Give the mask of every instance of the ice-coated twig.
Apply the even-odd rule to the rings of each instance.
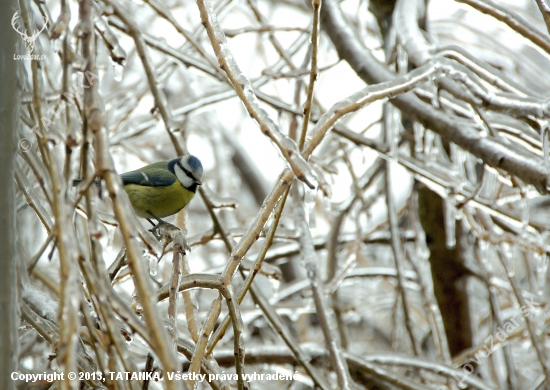
[[[107,363],[110,367],[119,367],[125,370],[132,371],[137,369],[133,361],[129,358],[127,349],[120,330],[120,322],[115,316],[114,307],[107,298],[111,288],[110,279],[104,265],[103,252],[100,240],[101,232],[98,214],[96,208],[97,196],[95,192],[90,190],[91,184],[95,182],[97,171],[88,176],[89,166],[89,146],[87,141],[81,151],[82,176],[86,179],[84,186],[73,203],[73,210],[81,196],[85,196],[86,210],[88,221],[87,227],[88,231],[91,261],[83,261],[79,262],[80,269],[86,281],[86,288],[82,287],[85,296],[89,296],[91,303],[101,319],[97,324],[107,336],[101,350],[112,352]],[[93,38],[92,9],[92,2],[82,2],[79,12],[80,23],[78,28],[82,43],[82,55],[89,60],[84,70],[86,75],[92,75],[95,70],[95,58],[94,49],[96,42]],[[84,97],[84,105],[85,120],[90,119],[83,128],[84,137],[88,137],[91,131],[96,133],[103,123],[103,110],[102,101],[98,93],[98,83],[90,79],[88,88],[93,90]],[[94,332],[96,328],[91,322],[89,308],[82,302],[82,306],[90,331]],[[133,390],[139,388],[136,379],[129,381],[129,387]],[[70,161],[66,160],[66,168]],[[120,252],[125,255],[125,250]],[[94,264],[93,270],[90,263]],[[99,355],[98,360],[103,356]],[[65,45],[69,44],[65,40]]]
[[[301,67],[294,70],[286,72],[275,72],[269,69],[264,69],[262,72],[263,75],[267,76],[272,79],[283,79],[287,78],[289,79],[296,78],[310,74],[310,70],[304,67]],[[328,70],[339,64],[341,62],[336,60],[333,64],[318,68],[318,73]],[[260,99],[262,97],[258,96]]]
[[[263,294],[260,288],[258,288],[257,283],[252,283],[250,287],[250,292],[255,302],[261,309],[266,318],[274,329],[276,331],[292,352],[296,360],[304,369],[312,379],[315,384],[321,389],[330,389],[330,386],[314,366],[310,363],[310,359],[304,352],[293,336],[289,328],[270,302]]]
[[[343,357],[341,348],[338,344],[335,332],[335,327],[333,315],[329,310],[324,293],[324,287],[319,275],[313,242],[307,222],[303,203],[300,196],[299,187],[294,185],[292,192],[294,202],[294,214],[301,233],[299,238],[302,256],[302,264],[306,270],[307,274],[309,280],[317,315],[325,340],[326,345],[331,359],[332,368],[336,374],[338,382],[338,389],[351,389],[353,385],[346,362]]]
[[[51,188],[49,179],[47,176],[46,167],[44,167],[37,154],[32,150],[27,151],[29,152],[24,153],[20,153],[20,155],[30,168],[37,180],[42,191],[49,204],[51,205],[51,197],[49,188]]]
[[[271,43],[279,55],[282,60],[293,70],[295,67],[288,53],[284,50],[282,46],[275,36],[272,31],[268,31],[268,36]],[[265,26],[267,22],[264,17],[259,8],[255,0],[247,0],[247,2],[258,22],[263,26]]]
[[[277,332],[295,355],[297,361],[301,364],[317,386],[324,390],[329,388],[325,381],[308,361],[294,340],[288,328],[269,302],[263,295],[253,282],[255,276],[259,270],[267,252],[273,240],[276,229],[289,191],[289,187],[287,187],[275,213],[275,219],[266,238],[266,242],[255,263],[253,268],[249,273],[245,280],[244,285],[240,292],[238,298],[240,304],[249,290],[255,303],[259,305],[268,320]],[[212,336],[212,340],[208,348],[207,354],[211,353],[223,335],[229,323],[229,317],[227,317]]]
[[[209,385],[215,390],[231,390],[232,388],[228,383],[221,380],[221,371],[215,360],[210,357],[206,357],[202,359],[201,367],[201,371],[207,374],[212,374],[214,378],[211,382],[209,379]],[[179,352],[186,356],[187,359],[191,362],[193,358],[193,352],[195,347],[189,340],[179,339],[177,347]]]
[[[398,78],[395,83],[393,81],[369,87],[336,104],[325,114],[321,117],[311,133],[311,138],[305,143],[302,155],[307,159],[337,122],[347,114],[358,110],[370,102],[382,99],[390,95],[406,92],[431,75],[436,71],[436,66],[427,65],[417,69],[402,78]],[[277,183],[270,194],[266,197],[260,211],[246,233],[232,250],[231,255],[231,260],[227,265],[224,271],[224,275],[233,275],[237,269],[240,262],[257,238],[286,187],[295,176],[290,170],[284,170],[279,177]],[[367,143],[373,145],[372,141]]]
[[[517,217],[503,209],[497,209],[494,203],[483,199],[476,198],[472,196],[478,188],[471,188],[470,192],[466,192],[467,186],[460,189],[454,179],[440,173],[436,173],[437,168],[432,165],[431,170],[426,167],[425,163],[401,152],[393,157],[399,164],[408,169],[416,175],[417,180],[425,182],[431,182],[441,189],[455,188],[456,195],[460,195],[464,199],[458,204],[462,204],[465,201],[483,209],[491,215],[501,218],[513,226],[520,224],[523,222]],[[376,151],[383,159],[388,160],[392,159],[387,154],[387,150],[381,146],[361,135],[348,130],[336,129],[332,131],[356,144],[366,146]],[[540,251],[548,251],[548,248],[539,244],[541,243],[533,242],[528,238],[516,237],[518,244],[527,248],[531,248]],[[537,228],[530,220],[530,226]]]
[[[238,376],[238,386],[240,390],[249,388],[247,383],[244,379],[244,346],[242,338],[243,330],[243,324],[239,308],[238,301],[234,293],[233,288],[227,277],[208,274],[201,274],[197,273],[187,275],[181,278],[179,289],[180,292],[191,289],[200,288],[213,289],[219,291],[225,300],[233,324],[234,340],[234,354],[236,369]],[[204,356],[208,340],[218,317],[221,311],[221,300],[219,297],[213,303],[209,315],[207,315],[205,322],[208,326],[209,332],[201,331],[202,336],[197,345],[202,345],[196,349],[196,355]],[[165,285],[157,292],[158,300],[161,301],[168,298],[170,289],[169,285]],[[194,367],[198,370],[200,359]]]
[[[405,93],[414,88],[419,84],[426,81],[439,72],[444,72],[449,70],[435,63],[429,63],[412,71],[405,75],[397,77],[394,80],[366,87],[344,99],[336,103],[321,116],[312,130],[310,138],[323,137],[330,130],[345,116],[361,109],[372,102]],[[306,150],[309,150],[308,145],[310,141],[306,143]]]
[[[185,37],[185,38],[193,47],[211,66],[214,72],[221,72],[217,65],[210,57],[195,38],[179,24],[170,11],[168,10],[161,4],[155,0],[145,0],[158,14],[172,24],[177,31]],[[224,75],[219,73],[216,77],[223,79]]]
[[[536,0],[540,11],[541,11],[544,20],[546,25],[549,32],[550,34],[550,8],[546,2],[546,0]]]
[[[288,328],[267,300],[253,282],[255,276],[260,270],[262,263],[273,240],[286,200],[290,187],[287,187],[276,209],[273,223],[266,238],[264,246],[260,252],[252,270],[251,269],[238,296],[238,303],[240,304],[249,290],[255,303],[258,304],[270,322],[295,355],[296,359],[304,368],[311,377],[315,384],[322,389],[328,389],[329,387],[324,380],[307,360],[293,339]],[[210,355],[220,339],[222,338],[230,321],[230,316],[228,315],[212,336],[206,352],[207,355]]]
[[[139,27],[128,11],[123,8],[116,0],[107,0],[107,3],[113,7],[115,15],[125,24],[128,30],[128,34],[134,39],[135,46],[145,71],[150,89],[155,101],[155,106],[159,111],[165,125],[166,130],[174,146],[177,155],[180,156],[185,154],[178,141],[173,133],[179,126],[174,122],[172,113],[169,106],[165,93],[159,87],[152,60],[148,52],[145,41],[142,35]]]
[[[50,39],[56,39],[60,37],[62,33],[66,32],[68,27],[71,16],[70,8],[67,0],[61,0],[60,9],[60,14],[58,18],[50,29]]]
[[[96,154],[95,165],[98,173],[106,182],[113,205],[114,212],[118,222],[126,250],[126,258],[131,269],[134,282],[143,310],[144,317],[153,343],[150,344],[157,356],[164,372],[174,372],[178,369],[176,355],[171,347],[166,330],[157,309],[155,295],[146,269],[142,258],[138,255],[139,251],[135,233],[129,222],[133,214],[129,207],[129,201],[126,194],[120,184],[120,179],[115,173],[114,165],[109,152],[109,143],[106,132],[103,105],[98,91],[99,87],[98,82],[94,82],[84,91],[87,126],[93,137]],[[87,60],[86,70],[92,74],[97,74],[95,59],[95,43],[93,31],[91,1],[85,0],[81,3],[81,27],[85,32],[82,39],[82,49],[83,57]],[[169,390],[181,390],[181,383],[169,380],[166,385]],[[126,202],[122,202],[122,197],[126,197]]]
[[[405,258],[403,249],[401,244],[401,240],[398,217],[396,211],[396,209],[393,186],[392,169],[393,161],[386,161],[385,175],[386,197],[386,204],[391,235],[391,246],[397,272],[397,282],[398,296],[395,297],[397,302],[400,298],[402,303],[406,329],[411,343],[412,350],[416,356],[420,356],[420,349],[414,335],[410,304],[408,297],[405,291],[404,262]],[[384,107],[384,124],[386,135],[386,142],[389,143],[389,138],[392,137],[390,129],[398,124],[394,117],[396,113],[394,107],[386,103]]]
[[[179,284],[182,274],[182,266],[183,256],[177,244],[175,244],[173,249],[172,266],[172,273],[170,281],[170,291],[168,307],[168,332],[172,340],[173,346],[176,351],[176,343],[179,336],[177,318],[177,308]],[[152,259],[151,261],[156,261],[156,259]]]
[[[135,365],[128,355],[128,350],[124,341],[121,336],[120,328],[113,309],[117,305],[112,305],[111,302],[113,293],[112,288],[108,281],[106,271],[102,263],[103,259],[98,257],[101,249],[96,239],[92,238],[91,243],[95,250],[92,254],[95,258],[93,262],[97,265],[94,271],[89,262],[80,262],[80,269],[86,281],[87,291],[90,294],[92,303],[97,313],[100,314],[101,322],[98,324],[103,332],[104,331],[108,338],[107,342],[111,344],[111,350],[116,353],[120,360],[120,364],[125,370],[134,371],[137,369]],[[130,381],[130,387],[137,390],[138,385],[136,379]],[[109,360],[112,365],[116,361],[115,356],[111,356]],[[103,350],[108,349],[104,345]]]
[[[538,46],[545,51],[550,54],[550,39],[539,31],[530,27],[530,24],[518,15],[504,8],[490,0],[457,0],[458,2],[467,4],[481,12],[487,14],[504,23],[512,29]],[[540,0],[537,0],[540,8]]]
[[[78,252],[75,246],[76,241],[74,229],[71,223],[70,213],[66,196],[66,189],[63,185],[57,159],[52,154],[46,142],[45,136],[47,131],[44,121],[39,120],[39,131],[42,136],[37,138],[42,158],[50,177],[52,193],[53,232],[56,237],[56,247],[59,253],[60,271],[60,309],[58,314],[59,334],[59,341],[63,348],[59,351],[57,359],[60,367],[67,377],[60,382],[62,390],[68,389],[76,385],[77,380],[69,380],[67,376],[69,372],[75,372],[77,368],[77,340],[75,336],[78,322],[78,309],[80,305],[80,295],[75,292],[79,289],[75,265]],[[31,61],[31,65],[33,89],[33,105],[35,118],[43,118],[43,88],[41,72],[38,61]],[[31,32],[30,5],[24,1],[18,1],[24,25]]]
[[[545,193],[547,188],[546,169],[539,158],[504,144],[493,137],[481,137],[471,124],[466,123],[451,115],[440,112],[429,104],[422,101],[412,94],[396,96],[391,102],[411,118],[418,121],[439,134],[446,140],[455,143],[493,167],[501,168],[513,175],[521,176],[524,181],[535,186],[539,192]],[[338,4],[333,0],[325,0],[321,11],[323,27],[333,42],[341,58],[347,61],[362,79],[369,83],[378,83],[394,79],[396,75],[375,59],[373,55],[363,47],[362,43],[358,41],[352,30],[347,24]]]
[[[540,338],[535,325],[531,317],[527,315],[524,318],[527,326],[527,330],[538,359],[541,365],[545,378],[545,387],[550,389],[550,367],[543,342]],[[508,277],[514,295],[520,307],[528,307],[519,284],[516,277],[510,269],[510,267],[504,260],[505,256],[502,252],[500,245],[498,251],[500,261]],[[491,219],[486,213],[479,212],[480,221],[484,228],[488,231],[490,236],[495,235],[495,228]]]
[[[503,349],[507,373],[507,383],[510,389],[511,390],[517,390],[517,380],[516,375],[514,370],[513,357],[511,349],[509,343],[503,344]],[[498,291],[495,286],[489,285],[488,287],[490,298],[491,307],[493,315],[496,320],[496,325],[499,329],[504,327],[504,322],[498,299]]]
[[[263,25],[257,27],[251,26],[241,27],[243,28],[229,30],[227,29],[224,30],[224,34],[228,37],[234,37],[241,34],[249,33],[254,32],[261,33],[265,32],[288,31],[297,31],[306,33],[310,32],[307,29],[298,27],[284,27],[268,25]]]
[[[191,376],[198,372],[203,362],[208,341],[208,339],[213,331],[216,323],[216,319],[219,317],[221,310],[222,294],[220,293],[216,299],[212,303],[210,311],[208,313],[199,333],[201,336],[196,344],[190,361],[191,363],[188,372]],[[195,379],[188,379],[189,388],[193,389],[195,384]]]
[[[27,272],[31,275],[33,271],[40,258],[46,249],[47,247],[54,237],[54,234],[52,230],[48,235],[47,239],[43,243],[40,248],[33,257],[29,263],[27,267]]]
[[[313,21],[311,35],[311,40],[312,44],[311,49],[311,65],[309,83],[307,89],[307,96],[303,108],[304,113],[302,121],[302,127],[298,144],[301,149],[305,142],[309,121],[311,115],[313,96],[315,82],[318,77],[318,57],[319,35],[319,23],[321,4],[321,0],[312,0],[313,12]]]
[[[198,0],[197,4],[199,8],[201,16],[201,20],[206,29],[221,68],[225,71],[235,90],[249,113],[258,123],[262,132],[272,140],[277,146],[291,167],[297,178],[301,180],[311,188],[317,188],[317,176],[313,169],[301,155],[295,142],[283,133],[273,120],[264,109],[260,107],[258,100],[247,77],[243,74],[229,49],[228,43],[215,15],[211,5],[207,0]]]
[[[192,338],[195,343],[199,340],[199,329],[197,325],[198,311],[198,303],[190,291],[183,291],[182,295],[185,311],[187,322],[187,326]],[[182,276],[185,276],[191,273],[187,259],[184,255],[182,266]]]
[[[476,375],[468,375],[464,376],[462,370],[455,369],[443,364],[416,357],[410,357],[397,354],[369,354],[361,356],[348,352],[342,352],[350,367],[356,371],[364,367],[362,363],[365,362],[378,365],[402,367],[410,370],[417,371],[424,370],[428,372],[450,378],[465,378],[463,383],[474,389],[483,390],[495,390]],[[247,360],[260,364],[264,363],[295,364],[294,357],[285,346],[264,346],[256,348],[248,348],[246,356]],[[328,358],[328,353],[325,348],[309,345],[301,345],[305,353],[309,355],[312,360],[322,361]],[[225,366],[233,362],[232,350],[218,350],[213,356],[219,364]],[[402,376],[394,376],[403,383],[407,383],[410,387],[411,382],[406,378]],[[393,375],[390,371],[386,371],[388,375]],[[426,388],[426,384],[421,384],[422,388]],[[398,384],[392,380],[392,385]]]
[[[252,270],[250,270],[238,295],[238,303],[241,304],[256,275],[260,270],[264,259],[267,253],[267,251],[273,242],[274,236],[278,226],[290,187],[287,187],[283,196],[277,206],[277,208],[274,212],[274,220],[267,234],[266,241],[255,262]],[[207,353],[209,354],[212,352],[216,345],[223,336],[229,324],[230,320],[229,316],[227,316],[215,332],[209,345]]]
[[[418,193],[415,189],[409,200],[410,219],[415,236],[415,249],[410,249],[408,256],[415,270],[426,301],[425,307],[427,312],[434,339],[438,349],[438,353],[443,363],[447,364],[451,364],[451,355],[445,331],[444,324],[440,309],[438,305],[434,290],[433,281],[433,276],[431,270],[431,266],[428,260],[429,258],[428,248],[426,246],[426,237],[421,225],[418,212]]]
[[[59,327],[55,324],[44,318],[31,309],[27,303],[21,302],[20,309],[21,307],[21,318],[28,323],[49,343],[55,347],[59,347]],[[95,367],[93,367],[91,359],[83,348],[82,340],[78,339],[78,355],[75,360],[76,364],[81,371],[92,373],[95,372]],[[99,381],[90,380],[86,381],[95,388],[105,389]]]
[[[205,63],[173,48],[157,39],[147,35],[143,35],[143,39],[148,46],[168,55],[172,57],[186,66],[191,66],[196,68],[213,77],[220,78],[219,74],[214,70],[213,70]],[[109,18],[108,24],[123,32],[129,36],[129,29],[117,19]]]
[[[449,79],[441,79],[439,84],[457,98],[465,101],[475,106],[479,106],[482,101],[491,109],[511,114],[518,117],[524,117],[528,115],[533,115],[539,117],[547,117],[550,109],[550,104],[545,98],[533,96],[520,96],[510,93],[493,92],[484,87],[477,79],[476,75],[465,67],[440,56],[439,61],[451,67],[450,77],[455,81],[465,86],[467,90],[465,91]],[[394,15],[394,24],[399,39],[414,64],[421,65],[434,60],[432,53],[434,49],[421,32],[417,22],[425,10],[423,3],[416,0],[410,1],[398,1]],[[477,0],[466,0],[478,3],[483,3]]]
[[[97,362],[97,369],[103,372],[107,372],[107,364],[105,356],[100,352],[102,348],[107,348],[103,340],[96,340],[99,341],[92,346]],[[84,325],[88,330],[91,335],[96,328],[97,322],[92,319],[91,314],[87,305],[86,300],[84,297],[81,301],[81,305],[80,309],[82,313],[84,320]]]
[[[531,90],[527,87],[517,82],[502,72],[481,61],[459,46],[445,46],[437,49],[438,55],[455,60],[465,66],[472,71],[479,77],[491,85],[496,87],[505,92],[509,92],[521,96],[529,95],[538,96],[537,93]]]
[[[453,357],[451,364],[456,367],[464,364],[473,357],[481,351],[487,351],[484,347],[488,346],[485,344],[487,343],[479,344],[465,350]],[[521,338],[524,334],[526,330],[524,326],[520,325],[520,327],[509,333],[507,339],[501,341],[495,338],[493,346],[495,347],[505,344],[509,344],[510,340]],[[498,290],[495,286],[494,289],[498,291]]]
[[[37,216],[40,220],[48,233],[52,232],[54,228],[52,218],[50,214],[42,204],[38,196],[34,190],[27,177],[23,172],[19,164],[16,161],[15,166],[15,179],[19,189],[25,197],[27,203],[35,212]]]
[[[119,43],[117,37],[110,28],[107,23],[103,18],[101,14],[101,10],[98,5],[94,3],[93,11],[94,13],[94,17],[93,19],[95,28],[99,33],[103,39],[110,53],[111,59],[116,63],[121,66],[125,64],[127,55],[125,51]]]

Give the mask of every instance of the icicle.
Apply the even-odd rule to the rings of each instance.
[[[106,237],[107,239],[106,248],[112,248],[114,244],[115,232],[116,234],[117,229],[114,227],[109,227],[109,225],[104,225],[107,231]]]
[[[431,253],[426,243],[425,236],[423,232],[422,233],[423,240],[418,240],[415,246],[415,248],[416,256],[421,260],[425,261],[429,259]]]
[[[329,215],[332,213],[333,209],[333,205],[331,199],[331,197],[323,196],[322,199],[322,205],[324,210],[327,215]]]
[[[541,296],[544,292],[546,283],[546,278],[549,262],[548,256],[544,253],[535,252],[533,255],[533,260],[535,263],[535,288],[537,295]]]
[[[83,38],[84,36],[83,26],[81,22],[79,22],[74,28],[72,32],[75,37],[79,38]]]
[[[530,216],[529,211],[528,200],[526,196],[522,196],[521,203],[521,217],[523,236],[527,236],[528,232],[528,228]]]
[[[271,282],[272,290],[273,288],[272,296],[275,297],[278,295],[281,283],[279,279],[272,277],[270,277],[269,280]]]
[[[64,52],[63,51],[64,34],[63,34],[57,39],[53,40],[52,46],[52,50],[55,52],[60,53]]]
[[[457,220],[462,220],[464,216],[464,207],[459,207],[461,208],[457,208],[455,218]]]
[[[494,198],[495,194],[498,192],[499,186],[498,179],[496,175],[496,174],[489,170],[485,167],[486,171],[484,175],[483,182],[483,191],[484,195],[488,198]]]
[[[112,60],[111,59],[111,63],[114,71],[113,76],[114,80],[118,82],[122,81],[122,80],[124,76],[124,65],[118,63]]]
[[[132,344],[133,340],[134,340],[132,334],[128,332],[123,329],[120,329],[121,333],[123,333],[123,336],[124,340],[128,347]]]
[[[438,88],[435,82],[434,78],[431,78],[430,83],[433,93],[431,101],[431,103],[434,107],[439,108],[440,106],[439,101]]]
[[[425,129],[423,125],[417,122],[414,122],[413,127],[415,144],[414,145],[414,150],[416,157],[419,157],[422,153],[424,149],[423,138],[424,140]]]
[[[549,188],[550,186],[550,166],[549,145],[549,125],[545,126],[542,133],[543,155],[543,156],[545,163],[547,174],[547,188]]]
[[[305,211],[307,222],[310,228],[315,228],[316,224],[315,213],[315,208],[317,193],[317,187],[314,189],[309,188],[304,182],[304,191],[305,189],[304,201]]]
[[[463,187],[466,183],[467,179],[466,170],[465,163],[466,165],[466,154],[460,147],[453,143],[450,144],[452,167],[453,169],[452,174],[456,176],[459,180],[460,186]]]
[[[158,259],[157,259],[153,256],[149,255],[149,265],[150,275],[155,276],[157,275],[158,271]]]
[[[142,256],[143,256],[146,262],[146,264],[148,264],[150,275],[155,276],[157,275],[158,271],[158,267],[159,259],[153,255],[153,254],[146,250],[142,250]]]
[[[531,320],[531,321],[535,328],[535,332],[538,336],[542,335],[546,328],[546,315],[545,310],[541,307],[542,299],[536,296],[529,299],[533,304],[529,304],[523,310],[527,309],[527,311],[524,315],[528,316]]]
[[[373,223],[372,212],[370,208],[366,210],[365,210],[363,214],[364,214],[365,222],[365,231],[369,231],[371,230],[373,226]]]
[[[446,248],[450,249],[454,248],[456,244],[456,216],[457,212],[456,207],[456,195],[450,192],[444,200],[444,220],[445,226]]]
[[[425,130],[424,139],[424,156],[423,160],[425,161],[427,166],[431,166],[438,161],[440,152],[439,150],[439,146],[441,143],[439,138],[437,134],[429,130]]]
[[[134,311],[138,317],[141,317],[143,313],[143,308],[141,304],[138,299],[137,292],[135,289],[132,293],[132,299],[131,306]]]
[[[501,252],[503,256],[503,259],[502,259],[509,277],[513,277],[515,273],[514,249],[514,248],[509,242],[503,241],[500,246],[501,246]]]
[[[430,153],[428,157],[429,159],[429,164],[438,164],[440,153],[440,151],[443,147],[440,136],[438,134],[434,133],[433,134],[434,136],[433,145],[430,149]]]
[[[484,239],[480,239],[478,242],[479,252],[479,257],[482,263],[486,265],[489,265],[489,257],[490,245],[488,241]]]
[[[466,176],[469,181],[474,184],[478,183],[478,178],[476,168],[477,163],[477,159],[474,157],[465,152],[464,151],[465,161],[465,168]]]
[[[450,156],[452,167],[452,175],[459,177],[460,173],[460,163],[458,155],[458,148],[456,144],[452,143],[450,143]]]
[[[428,166],[431,165],[432,161],[431,154],[432,156],[432,150],[434,147],[434,141],[435,135],[432,131],[428,130],[426,130],[424,136],[424,152],[425,160]]]
[[[387,111],[388,117],[385,128],[387,133],[386,138],[388,143],[389,149],[388,154],[390,157],[395,156],[398,151],[399,143],[399,124],[398,113],[396,109],[392,106],[388,106]]]

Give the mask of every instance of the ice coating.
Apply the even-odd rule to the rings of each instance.
[[[318,184],[317,176],[314,170],[302,156],[296,142],[283,133],[274,121],[265,110],[261,108],[257,97],[248,78],[244,75],[234,58],[229,47],[224,33],[219,24],[211,5],[208,1],[203,0],[197,2],[199,6],[202,21],[206,28],[215,53],[221,68],[225,71],[239,97],[252,118],[257,122],[260,127],[261,131],[275,143],[290,166],[297,178],[305,183],[311,188],[316,188]]]

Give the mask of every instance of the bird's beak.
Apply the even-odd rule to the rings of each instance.
[[[202,185],[202,182],[200,180],[196,179],[195,178],[195,183],[199,185]]]

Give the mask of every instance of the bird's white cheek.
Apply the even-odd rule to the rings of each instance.
[[[182,184],[185,187],[189,187],[194,183],[193,179],[189,178],[185,173],[180,167],[176,165],[175,168],[175,172],[178,179]]]

